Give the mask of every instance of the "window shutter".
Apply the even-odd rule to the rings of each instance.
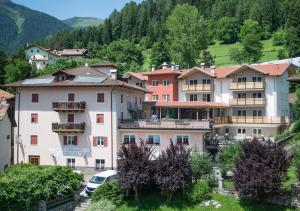
[[[93,137],[93,145],[94,147],[97,146],[96,139],[96,137]]]
[[[74,114],[68,114],[68,123],[74,123]]]
[[[98,93],[97,96],[97,102],[104,102],[104,93]]]
[[[71,102],[75,101],[75,94],[73,93],[69,93],[68,96],[68,101]]]
[[[108,146],[108,138],[106,137],[104,137],[104,146]]]
[[[32,135],[31,138],[31,144],[33,145],[37,145],[37,136],[36,135]]]
[[[74,140],[73,145],[77,145],[78,141],[77,140],[77,136],[74,136]]]
[[[67,145],[67,136],[65,136],[63,137],[64,143],[64,145]]]

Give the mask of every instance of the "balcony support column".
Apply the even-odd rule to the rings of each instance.
[[[197,120],[199,120],[199,111],[197,109],[196,116]]]
[[[162,116],[162,110],[160,106],[160,121]]]
[[[177,118],[179,121],[180,117],[180,108],[178,106],[177,111]]]

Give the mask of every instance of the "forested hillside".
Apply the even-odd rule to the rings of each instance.
[[[46,37],[51,34],[54,34],[65,29],[71,28],[59,20],[53,17],[46,14],[40,12],[34,11],[30,9],[13,3],[8,0],[1,0],[0,3],[0,48],[8,52],[11,52],[27,43],[29,43],[35,40],[42,39]]]
[[[231,58],[237,63],[247,62],[249,63],[258,61],[263,54],[261,40],[269,39],[273,35],[275,41],[274,45],[285,45],[284,50],[279,53],[279,58],[300,55],[300,0],[146,0],[139,4],[133,2],[126,4],[121,11],[114,11],[104,22],[100,27],[92,27],[61,32],[54,36],[38,43],[44,46],[57,49],[77,47],[88,47],[91,56],[110,60],[122,64],[126,62],[133,63],[126,68],[137,68],[141,65],[135,62],[142,52],[144,60],[150,60],[151,64],[159,65],[164,60],[177,63],[184,67],[194,65],[204,60],[202,51],[217,41],[223,44],[241,42],[243,46],[243,52],[239,49],[234,49],[230,51]],[[130,58],[115,59],[122,56],[117,53],[123,53],[130,50],[131,55],[125,55]],[[209,52],[203,55],[209,57]],[[177,12],[173,10],[178,7]],[[238,57],[243,54],[243,58]]]

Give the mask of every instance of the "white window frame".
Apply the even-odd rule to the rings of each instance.
[[[189,81],[189,85],[197,85],[198,84],[198,80],[196,79],[190,79]]]
[[[260,137],[262,134],[262,129],[260,128],[253,128],[252,133],[254,137]],[[260,134],[259,132],[260,130]]]
[[[168,94],[164,94],[163,97],[163,101],[169,101],[170,97],[170,95]]]
[[[74,144],[75,136],[73,135],[68,135],[67,138],[67,144],[65,145],[70,146],[74,146]]]
[[[163,86],[166,86],[164,87],[169,86],[170,82],[170,81],[166,79],[164,80],[163,81]]]
[[[190,102],[194,102],[198,101],[198,97],[197,94],[190,94],[189,99],[190,97],[189,101],[190,99]]]
[[[158,80],[152,80],[152,87],[157,87],[158,85]]]
[[[202,83],[205,84],[211,84],[211,79],[202,79]]]
[[[208,102],[212,101],[211,100],[211,95],[209,94],[203,94],[202,99],[203,97],[203,102]],[[209,101],[208,100],[208,95],[209,97]]]
[[[105,159],[95,159],[95,169],[97,170],[101,170],[105,169]],[[97,167],[97,163],[98,165],[97,161],[99,161],[99,167]]]
[[[156,94],[154,95],[152,95],[152,101],[158,101],[158,95]]]
[[[102,136],[97,136],[95,137],[96,141],[96,146],[102,146],[100,147],[104,146],[104,137]]]
[[[148,142],[150,142],[150,137],[152,136],[153,141],[151,142],[153,143],[149,143],[150,145],[154,144],[152,145],[160,145],[161,141],[161,139],[160,135],[156,134],[150,134],[146,136],[148,137],[147,138]],[[155,137],[158,137],[159,141],[155,140],[154,136]]]
[[[246,135],[246,129],[244,128],[237,128],[237,134],[240,135]],[[239,131],[240,129],[240,133]]]
[[[134,137],[134,143],[136,143],[136,135],[134,134],[124,134],[123,136],[122,143],[126,142],[125,141],[125,137],[128,137],[128,143],[131,143]]]
[[[247,93],[238,93],[238,99],[245,99],[247,95],[245,94]]]
[[[74,168],[75,168],[76,159],[74,158],[67,158],[67,167]],[[69,162],[70,161],[72,162]]]
[[[181,137],[181,144],[184,145],[190,145],[191,139],[190,140],[190,135],[186,135],[179,134],[175,135],[175,139],[176,145],[178,143],[178,139],[176,138]],[[188,144],[183,144],[184,142],[184,138],[188,137],[186,138],[188,138],[187,142],[188,140]]]
[[[247,82],[247,77],[238,77],[237,80],[238,83],[243,83]]]
[[[262,117],[263,115],[263,114],[262,110],[258,109],[257,110],[253,110],[252,113],[254,117]],[[256,112],[256,115],[253,113]],[[260,112],[260,116],[259,114]]]

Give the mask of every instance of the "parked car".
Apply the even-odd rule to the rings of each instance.
[[[98,187],[106,182],[111,182],[116,180],[117,174],[117,170],[108,170],[103,172],[102,172],[95,175],[90,179],[88,184],[87,185],[85,189],[86,194],[90,195],[90,194],[94,192]]]

